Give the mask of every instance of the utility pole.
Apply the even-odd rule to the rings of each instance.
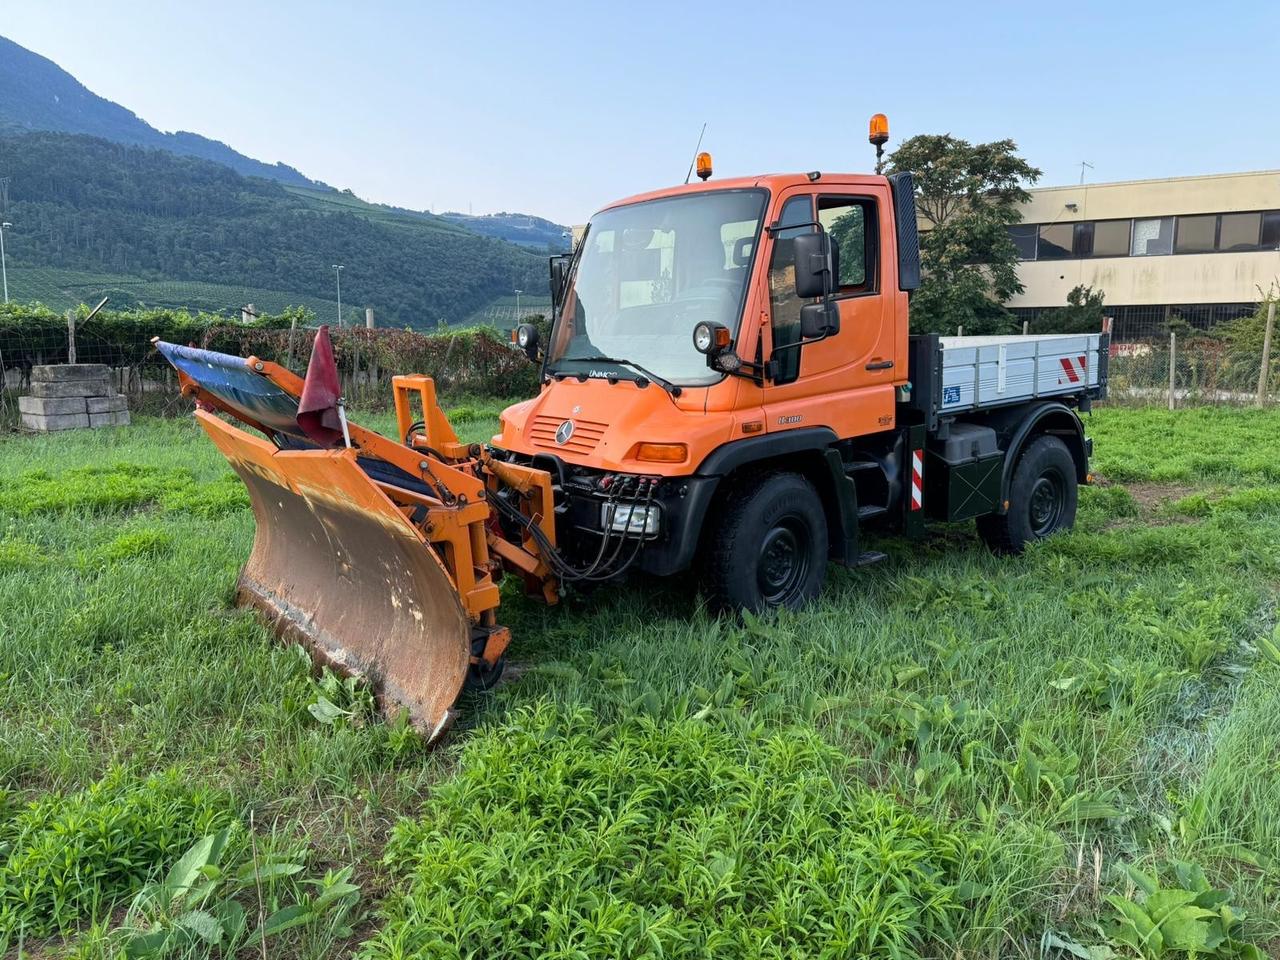
[[[344,264],[334,264],[333,268],[335,272],[337,280],[337,296],[338,326],[343,327],[341,292],[341,272],[344,267]]]
[[[11,222],[0,222],[0,275],[3,279],[3,297],[5,305],[9,303],[9,295],[7,285],[7,266],[5,260],[4,237],[4,230],[12,227]]]

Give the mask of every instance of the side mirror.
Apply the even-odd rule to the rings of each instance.
[[[535,325],[528,323],[522,323],[517,327],[514,339],[517,345],[526,355],[531,360],[537,361],[539,344],[539,334]]]
[[[839,332],[840,318],[838,305],[830,300],[821,302],[806,304],[801,307],[799,316],[802,340],[818,339],[834,335]]]
[[[796,295],[802,299],[810,299],[829,296],[835,290],[838,267],[838,246],[825,231],[802,234],[794,238],[795,276]]]
[[[567,286],[570,263],[570,255],[559,255],[550,258],[549,265],[549,283],[551,297],[553,304],[559,304]]]

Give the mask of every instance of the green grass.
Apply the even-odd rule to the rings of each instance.
[[[230,601],[253,532],[246,498],[221,458],[190,420],[143,420],[129,429],[0,440],[0,790],[0,904],[16,903],[28,939],[61,930],[45,947],[106,956],[113,919],[143,881],[167,871],[181,845],[223,815],[253,828],[259,846],[303,855],[312,874],[353,863],[370,916],[352,938],[300,928],[281,936],[272,955],[337,956],[360,949],[365,957],[544,956],[755,956],[1039,957],[1043,942],[1107,943],[1127,957],[1114,901],[1144,903],[1130,867],[1169,878],[1174,861],[1196,862],[1244,917],[1243,936],[1273,952],[1280,934],[1280,665],[1268,657],[1280,577],[1280,472],[1274,458],[1280,411],[1101,409],[1089,419],[1100,485],[1083,490],[1077,531],[1010,560],[988,555],[966,525],[938,528],[924,544],[883,543],[891,559],[869,570],[832,569],[823,602],[800,614],[738,625],[706,617],[689,585],[643,580],[544,608],[506,589],[502,611],[514,634],[512,682],[462,703],[462,720],[443,748],[428,752],[400,727],[371,721],[357,702],[337,723],[320,723],[308,709],[320,694],[305,665]],[[148,798],[161,782],[210,804],[140,827],[130,817],[147,802],[180,812],[178,801]],[[479,400],[453,408],[465,440],[491,436],[500,402]],[[74,853],[75,869],[51,870],[48,829]],[[118,841],[129,869],[109,870]],[[56,827],[65,806],[87,812]]]

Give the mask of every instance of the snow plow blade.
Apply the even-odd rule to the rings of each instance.
[[[385,716],[395,718],[405,708],[413,725],[432,741],[448,727],[471,660],[472,629],[455,582],[428,541],[378,483],[361,468],[354,450],[281,449],[204,411],[196,411],[199,422],[242,479],[250,494],[256,525],[253,548],[237,584],[237,600],[260,611],[281,638],[305,645],[317,661],[369,681]]]

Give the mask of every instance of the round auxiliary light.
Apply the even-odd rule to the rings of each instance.
[[[715,342],[714,332],[710,324],[704,321],[699,323],[694,327],[693,334],[693,342],[696,350],[701,353],[706,354],[711,350]]]

